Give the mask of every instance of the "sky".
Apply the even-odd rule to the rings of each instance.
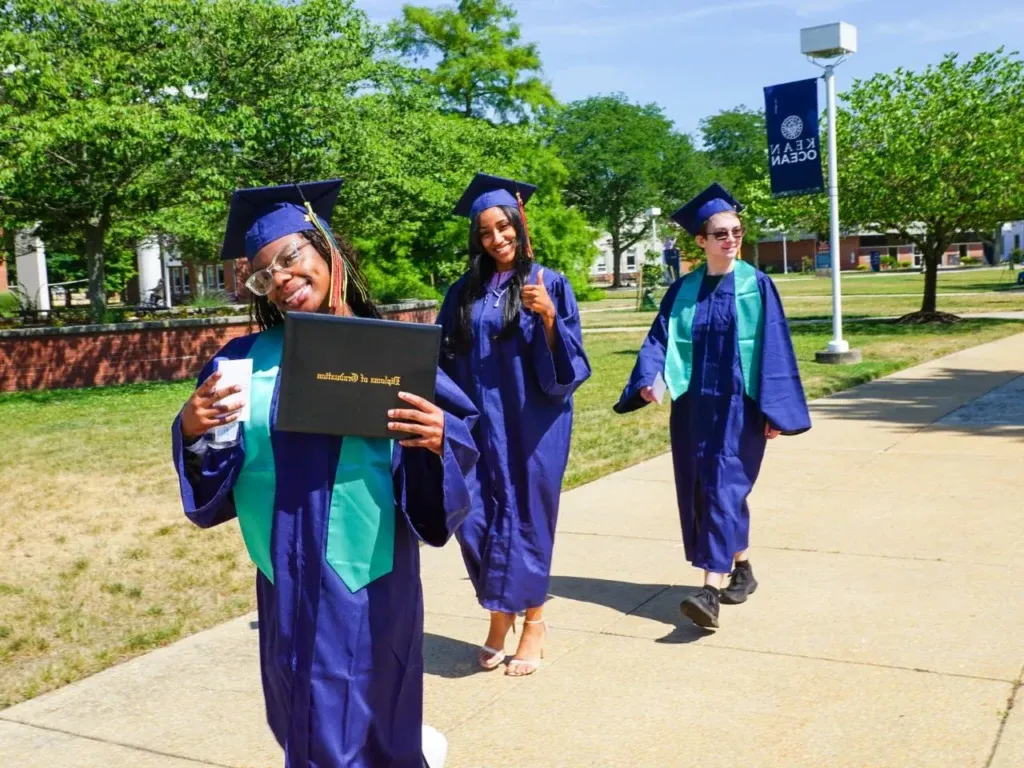
[[[841,92],[856,78],[863,79],[901,67],[917,71],[940,61],[945,53],[956,52],[964,59],[1003,46],[1009,51],[1024,51],[1024,3],[1005,0],[766,0],[720,0],[706,3],[689,0],[513,0],[524,41],[537,43],[544,69],[543,75],[560,101],[566,102],[600,94],[623,92],[631,102],[659,104],[680,131],[697,135],[701,118],[740,105],[763,109],[763,86],[817,76],[821,72],[800,53],[799,29],[843,20],[858,29],[858,51],[836,70],[837,89]],[[400,14],[402,0],[355,0],[374,21],[384,22]],[[437,6],[444,3],[420,0],[415,5]]]

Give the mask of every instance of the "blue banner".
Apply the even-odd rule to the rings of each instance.
[[[817,78],[764,87],[771,188],[774,197],[784,197],[824,192],[819,135],[818,88]]]

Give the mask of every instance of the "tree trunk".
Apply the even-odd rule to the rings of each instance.
[[[103,246],[105,235],[105,231],[101,224],[88,225],[86,230],[85,243],[87,262],[88,290],[93,321],[99,324],[103,320],[106,310],[106,303]]]
[[[921,312],[926,313],[936,312],[937,277],[939,261],[945,249],[939,250],[935,248],[930,248],[921,252],[925,261],[926,270],[925,273],[925,284]]]
[[[754,264],[755,268],[760,268],[759,259],[759,244],[756,239],[753,245],[754,257]]]

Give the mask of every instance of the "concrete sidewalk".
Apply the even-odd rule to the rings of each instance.
[[[548,610],[549,634],[545,664],[533,677],[517,680],[475,670],[475,650],[486,634],[487,618],[475,602],[456,547],[422,553],[426,597],[426,719],[450,738],[450,767],[589,766],[751,766],[916,766],[1019,768],[1024,762],[1024,695],[1019,692],[1024,661],[1024,524],[1020,500],[1024,479],[1024,342],[1022,335],[965,351],[815,403],[813,432],[772,444],[753,500],[753,562],[761,587],[746,605],[722,608],[722,629],[706,635],[681,618],[677,604],[700,580],[683,561],[669,457],[663,456],[568,493],[563,501]],[[0,713],[0,764],[6,768],[184,768],[205,765],[262,768],[282,763],[263,722],[254,625],[250,615]]]

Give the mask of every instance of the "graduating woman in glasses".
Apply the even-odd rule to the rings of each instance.
[[[277,431],[275,421],[285,314],[296,311],[379,317],[366,293],[351,247],[334,237],[327,223],[341,184],[337,181],[237,191],[232,200],[223,257],[247,257],[254,271],[245,284],[254,295],[254,317],[261,331],[228,342],[218,357],[252,360],[249,418],[233,443],[211,438],[211,431],[238,418],[237,388],[219,387],[214,362],[207,365],[172,429],[173,453],[186,515],[199,526],[210,527],[237,517],[247,549],[257,568],[260,658],[268,724],[285,752],[285,766],[331,768],[421,768],[423,623],[418,541],[441,547],[469,510],[471,499],[467,478],[478,457],[470,431],[477,415],[472,403],[443,373],[437,372],[437,406],[412,395],[399,395],[409,406],[391,412],[392,429],[415,435],[393,446],[392,441]]]
[[[802,433],[810,428],[810,420],[783,308],[771,279],[739,259],[743,230],[738,214],[743,207],[716,183],[674,213],[672,218],[690,233],[707,255],[706,265],[676,281],[666,294],[615,411],[624,414],[661,399],[666,389],[671,398],[670,434],[683,539],[687,561],[704,571],[704,588],[682,602],[681,611],[701,627],[719,627],[719,603],[742,604],[757,587],[748,555],[750,520],[747,498],[757,478],[768,439]],[[729,584],[723,591],[722,584],[731,572]]]
[[[518,613],[526,613],[520,644],[505,673],[511,676],[531,675],[540,665],[544,636],[543,607],[547,597],[559,498],[569,450],[573,415],[573,393],[591,374],[583,348],[578,308],[567,278],[534,262],[523,207],[536,187],[478,173],[453,211],[470,219],[468,272],[449,289],[438,318],[445,337],[441,367],[471,398],[481,414],[474,433],[480,453],[477,502],[457,535],[468,571],[481,606],[490,611],[489,635],[477,655],[483,669],[494,670],[505,660],[504,643]]]

